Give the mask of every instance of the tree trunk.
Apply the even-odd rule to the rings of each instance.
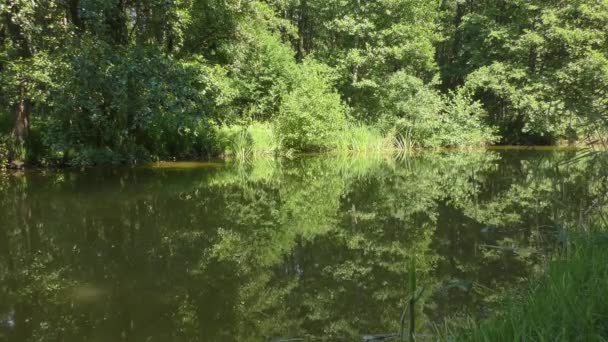
[[[106,22],[110,29],[110,33],[112,37],[115,44],[122,45],[126,44],[128,41],[128,33],[126,13],[125,14],[126,6],[126,0],[116,0],[116,5],[114,9],[107,13],[106,18]]]
[[[298,25],[299,36],[297,52],[297,59],[299,63],[304,59],[306,46],[305,41],[306,30],[307,8],[307,0],[301,0],[300,8],[299,12]]]
[[[29,135],[30,119],[30,107],[28,99],[26,98],[25,83],[24,81],[21,81],[19,87],[19,101],[16,107],[16,115],[13,132],[15,139],[18,144],[25,144]]]
[[[20,9],[18,6],[9,2],[10,7],[4,12],[6,23],[5,23],[9,38],[15,47],[18,57],[24,59],[28,59],[32,57],[32,53],[30,43],[23,31],[23,28],[12,19],[19,16]],[[22,144],[27,142],[29,131],[29,122],[30,104],[27,98],[26,85],[26,81],[22,78],[19,83],[18,94],[18,102],[15,109],[15,121],[13,129],[13,134],[17,143]]]
[[[68,17],[71,23],[77,28],[76,32],[80,35],[84,30],[84,22],[83,22],[80,14],[81,12],[80,0],[70,0],[68,4],[67,11]]]
[[[5,42],[7,38],[7,33],[6,24],[3,24],[1,21],[2,19],[0,18],[0,46],[4,47],[5,46]],[[4,69],[4,64],[2,60],[0,60],[0,73],[2,73]]]

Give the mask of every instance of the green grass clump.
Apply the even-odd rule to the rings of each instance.
[[[532,281],[530,288],[517,299],[508,304],[501,314],[480,323],[471,322],[464,328],[448,329],[447,340],[459,341],[608,341],[608,237],[596,234],[577,238],[566,248],[554,256],[543,275]]]
[[[274,135],[273,127],[270,123],[254,122],[249,125],[247,129],[252,139],[253,145],[253,149],[254,153],[259,154],[270,154],[275,153],[278,149],[278,145]]]
[[[224,125],[216,128],[216,132],[219,148],[223,155],[240,160],[248,159],[252,157],[271,154],[286,154],[294,151],[281,147],[280,140],[275,134],[274,126],[270,123],[253,122],[246,125]],[[353,123],[336,133],[335,143],[330,151],[356,153],[373,153],[390,152],[400,149],[393,134],[384,135],[376,127]]]
[[[300,152],[331,152],[341,154],[374,154],[379,155],[392,154],[403,155],[423,146],[415,142],[411,130],[400,132],[393,130],[384,133],[380,127],[354,122],[350,122],[342,126],[342,128],[333,132],[331,136],[322,140],[328,145],[324,148],[314,149],[309,150],[286,146],[283,141],[284,135],[279,134],[276,122],[261,122],[253,121],[246,124],[223,125],[215,127],[215,134],[217,149],[220,155],[237,160],[245,160],[265,155],[289,155]]]
[[[238,160],[243,160],[262,155],[275,153],[278,149],[278,145],[274,136],[272,125],[269,123],[257,122],[253,122],[247,125],[234,125],[230,126],[224,125],[216,128],[216,132],[219,148],[223,155],[231,157]]]
[[[391,135],[383,135],[381,131],[374,127],[366,125],[354,123],[351,123],[337,135],[336,150],[341,151],[346,151],[358,153],[362,153],[390,151],[395,149],[393,138]]]

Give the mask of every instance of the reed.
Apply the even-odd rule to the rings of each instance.
[[[604,233],[592,233],[576,237],[549,261],[545,272],[531,281],[529,288],[510,302],[500,314],[488,320],[480,322],[468,321],[464,324],[447,324],[444,328],[443,334],[447,340],[457,341],[608,341],[608,236]]]
[[[272,126],[270,123],[253,122],[247,125],[243,125],[221,126],[217,128],[216,133],[219,143],[219,147],[225,156],[228,156],[238,161],[244,161],[256,156],[272,154],[278,151],[278,145],[274,137]]]
[[[392,136],[383,134],[380,130],[374,127],[362,124],[349,124],[346,128],[339,133],[336,139],[336,150],[343,152],[360,153],[381,153],[395,150],[395,146],[392,142]]]

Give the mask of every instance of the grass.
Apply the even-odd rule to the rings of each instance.
[[[346,129],[339,133],[336,142],[336,150],[344,152],[365,153],[373,152],[378,153],[389,151],[394,151],[396,147],[392,135],[383,135],[380,130],[374,127],[361,124],[349,124]]]
[[[246,126],[241,125],[223,126],[218,127],[216,133],[220,147],[224,155],[237,160],[246,160],[256,156],[272,154],[278,151],[278,145],[274,136],[272,125],[269,123],[257,122],[253,122]]]
[[[224,156],[228,156],[236,160],[245,160],[257,156],[277,154],[288,154],[293,151],[282,151],[273,131],[273,127],[271,123],[253,122],[245,126],[243,125],[221,126],[216,129],[216,134],[218,138],[219,144]],[[384,135],[377,129],[373,127],[361,124],[350,124],[347,128],[338,134],[333,152],[364,153],[377,153],[392,152],[399,149],[398,141],[391,135]]]
[[[278,150],[278,145],[273,132],[273,128],[270,123],[266,123],[254,122],[248,126],[247,130],[252,139],[253,144],[252,148],[255,154],[271,154]]]
[[[384,133],[377,127],[360,123],[349,123],[345,128],[337,132],[333,148],[327,152],[350,155],[355,154],[396,155],[400,157],[408,155],[413,151],[421,148],[420,144],[415,144],[411,130],[397,134],[393,132]],[[261,156],[270,155],[280,155],[287,156],[292,155],[295,151],[282,149],[280,143],[275,135],[272,123],[268,122],[258,122],[254,121],[246,125],[224,125],[216,128],[216,135],[221,153],[224,157],[242,161]]]
[[[549,261],[545,273],[532,281],[528,290],[506,305],[501,314],[482,322],[470,321],[459,327],[446,326],[445,339],[453,341],[602,341],[608,341],[608,236],[602,233],[589,233],[589,235],[578,237]]]

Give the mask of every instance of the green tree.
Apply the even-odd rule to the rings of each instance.
[[[439,49],[439,61],[445,86],[453,87],[463,84],[474,99],[481,100],[489,114],[489,122],[499,127],[503,143],[552,143],[560,139],[574,140],[583,136],[591,120],[597,123],[597,118],[604,115],[601,108],[595,106],[602,101],[606,90],[603,79],[605,65],[606,33],[608,6],[605,1],[510,1],[444,1],[443,6],[446,11],[443,27],[447,37]],[[592,73],[594,81],[592,86],[588,79]]]

